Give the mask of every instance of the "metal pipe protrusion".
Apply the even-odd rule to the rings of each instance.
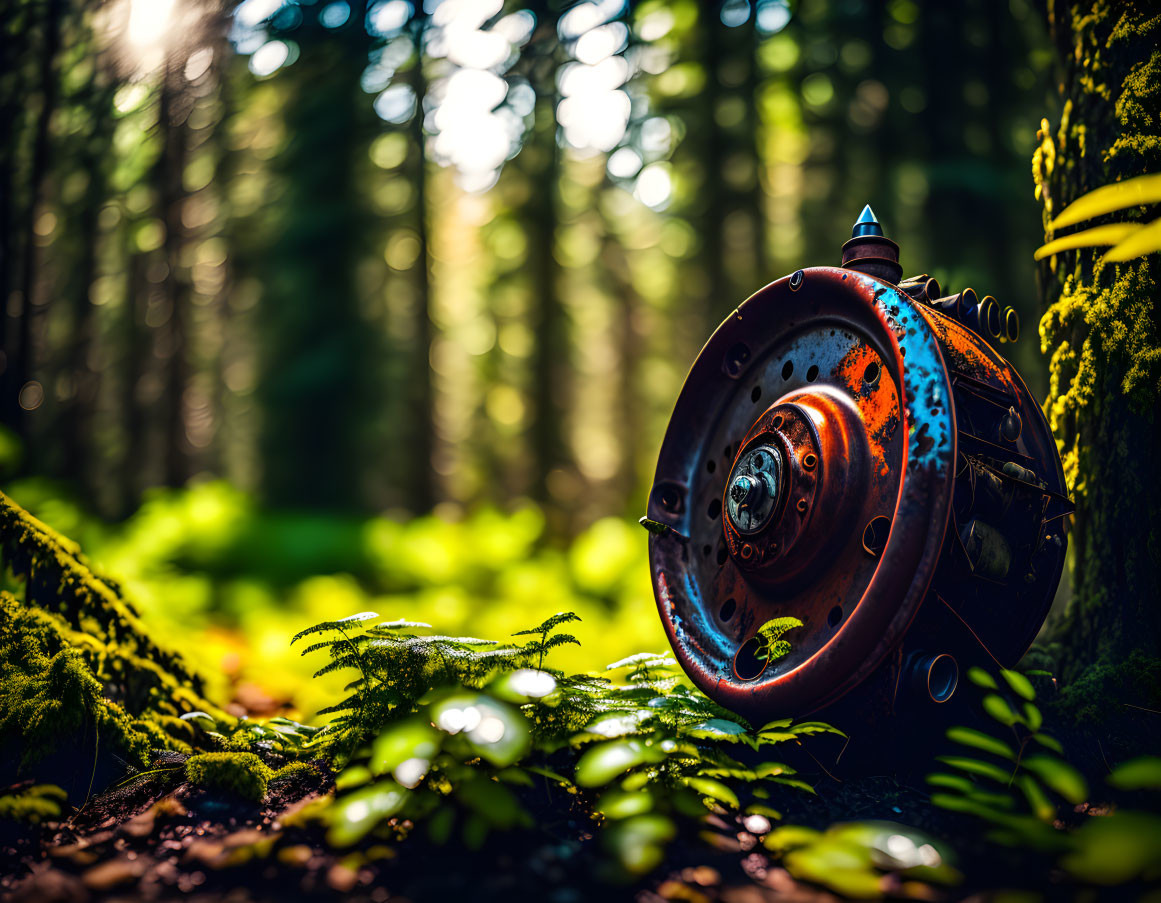
[[[938,298],[931,305],[946,315],[963,323],[968,311],[978,306],[979,299],[975,291],[969,287],[955,295]]]
[[[958,685],[959,670],[957,660],[948,653],[931,653],[919,651],[909,655],[907,680],[912,692],[935,703],[946,703],[954,694]]]
[[[1010,306],[1003,310],[1003,318],[1004,336],[1007,342],[1015,342],[1018,340],[1020,331],[1020,323],[1018,313]]]
[[[1003,336],[1001,323],[1000,308],[994,297],[988,295],[983,298],[978,305],[967,310],[962,319],[965,325],[969,327],[984,339],[993,342],[998,340]]]

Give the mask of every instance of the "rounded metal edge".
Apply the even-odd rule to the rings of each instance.
[[[720,686],[728,674],[711,675],[711,661],[694,660],[695,653],[685,641],[694,639],[675,610],[675,593],[700,592],[686,572],[681,574],[683,587],[676,587],[661,566],[672,554],[688,563],[688,550],[662,549],[660,544],[677,542],[673,535],[649,537],[650,572],[658,611],[677,660],[693,682],[716,701],[752,718],[770,714],[805,714],[832,703],[868,677],[902,639],[924,601],[938,563],[949,518],[957,449],[955,411],[947,369],[939,344],[917,304],[894,286],[849,269],[817,267],[804,270],[805,277],[816,275],[860,285],[863,296],[880,319],[897,369],[902,376],[901,396],[908,438],[891,533],[879,565],[868,589],[832,639],[805,662],[786,674],[723,699]],[[733,340],[734,322],[749,304],[763,303],[789,276],[772,282],[752,295],[716,329],[695,359],[674,405],[674,415],[689,399],[691,381],[704,355]],[[861,603],[870,596],[886,593],[891,570],[906,567],[913,575],[893,616],[885,617]],[[879,638],[853,671],[827,680],[827,667],[837,650],[876,630]],[[917,557],[893,552],[907,543],[893,528],[901,515],[908,516],[909,534],[922,533],[922,551]],[[669,444],[687,437],[675,436],[673,413],[660,452],[655,484],[666,476],[659,471]],[[915,414],[937,406],[943,416]],[[922,524],[912,523],[925,506],[928,510]],[[727,669],[732,673],[732,655],[727,656]],[[935,436],[926,431],[935,423]]]

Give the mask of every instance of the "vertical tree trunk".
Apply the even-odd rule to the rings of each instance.
[[[43,41],[39,63],[39,86],[41,101],[35,122],[30,164],[28,168],[28,193],[23,221],[20,225],[22,234],[21,255],[16,282],[20,297],[14,336],[10,336],[5,372],[4,390],[0,403],[3,422],[26,436],[24,413],[18,403],[20,389],[32,373],[34,304],[36,281],[36,244],[33,237],[43,181],[48,170],[50,150],[50,125],[56,105],[58,91],[56,61],[61,40],[63,0],[46,0],[43,22]],[[12,299],[8,297],[5,301],[11,314]]]
[[[180,486],[188,479],[189,445],[185,428],[185,391],[189,377],[188,327],[190,288],[181,253],[185,229],[182,220],[182,204],[185,198],[183,175],[186,163],[186,102],[180,96],[180,80],[185,56],[169,51],[161,78],[158,124],[163,136],[163,147],[158,162],[159,216],[165,227],[163,251],[167,272],[164,285],[168,311],[161,345],[165,362],[163,405],[163,480],[167,486]]]
[[[1074,590],[1061,637],[1069,653],[1063,673],[1075,677],[1088,662],[1118,663],[1135,648],[1156,655],[1161,643],[1161,488],[1155,465],[1161,454],[1161,291],[1156,254],[1121,264],[1102,264],[1100,248],[1064,253],[1046,262],[1041,273],[1046,311],[1040,326],[1043,350],[1051,353],[1049,411],[1053,429],[1064,450],[1065,471],[1078,503],[1070,540],[1074,559]],[[1080,195],[1117,180],[1161,170],[1161,140],[1157,139],[1161,96],[1161,17],[1147,0],[1063,0],[1049,7],[1063,69],[1063,114],[1055,129],[1045,121],[1033,166],[1046,223]]]
[[[560,297],[559,268],[555,254],[557,210],[556,192],[559,180],[560,154],[557,139],[556,114],[556,19],[552,3],[544,3],[537,9],[538,27],[526,53],[536,54],[528,75],[536,94],[533,126],[522,155],[533,187],[526,213],[529,239],[528,263],[534,333],[531,442],[534,464],[531,492],[536,499],[544,501],[550,498],[549,475],[568,461],[564,418],[562,414],[569,350],[566,318]]]
[[[419,245],[416,281],[415,337],[409,386],[409,418],[412,430],[411,446],[408,453],[409,478],[405,488],[408,506],[415,514],[429,511],[436,499],[433,464],[435,419],[434,414],[430,354],[433,337],[430,303],[431,264],[429,252],[427,185],[427,157],[424,128],[424,102],[427,92],[427,81],[424,69],[424,41],[428,15],[420,9],[414,21],[415,62],[410,77],[416,100],[416,111],[409,125],[410,135],[416,154],[414,168],[415,204],[414,226]]]

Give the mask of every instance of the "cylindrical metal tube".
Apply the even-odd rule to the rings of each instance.
[[[1010,306],[1003,310],[1003,320],[1004,338],[1009,342],[1017,342],[1020,332],[1020,323],[1018,313]]]

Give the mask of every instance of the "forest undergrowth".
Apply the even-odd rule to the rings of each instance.
[[[718,706],[689,684],[668,654],[642,651],[599,669],[558,668],[561,653],[579,648],[580,615],[565,610],[499,639],[435,633],[428,623],[366,611],[318,620],[285,641],[329,688],[329,704],[312,717],[254,716],[221,704],[182,653],[160,646],[119,585],[95,571],[76,545],[0,495],[0,539],[9,585],[0,599],[0,744],[3,888],[18,898],[65,887],[94,898],[135,887],[145,897],[242,887],[253,900],[338,893],[385,900],[388,893],[426,900],[464,892],[482,900],[521,893],[557,900],[649,893],[664,899],[727,899],[744,887],[760,896],[937,899],[1002,888],[1070,896],[1110,886],[1142,899],[1158,891],[1161,862],[1161,759],[1119,746],[1112,762],[1090,762],[1084,734],[1071,726],[1050,673],[971,670],[967,696],[977,710],[966,724],[912,726],[909,757],[899,743],[887,768],[859,767],[868,749],[892,750],[892,739],[866,726],[778,718],[757,726]],[[780,655],[795,636],[790,625],[767,654]]]

